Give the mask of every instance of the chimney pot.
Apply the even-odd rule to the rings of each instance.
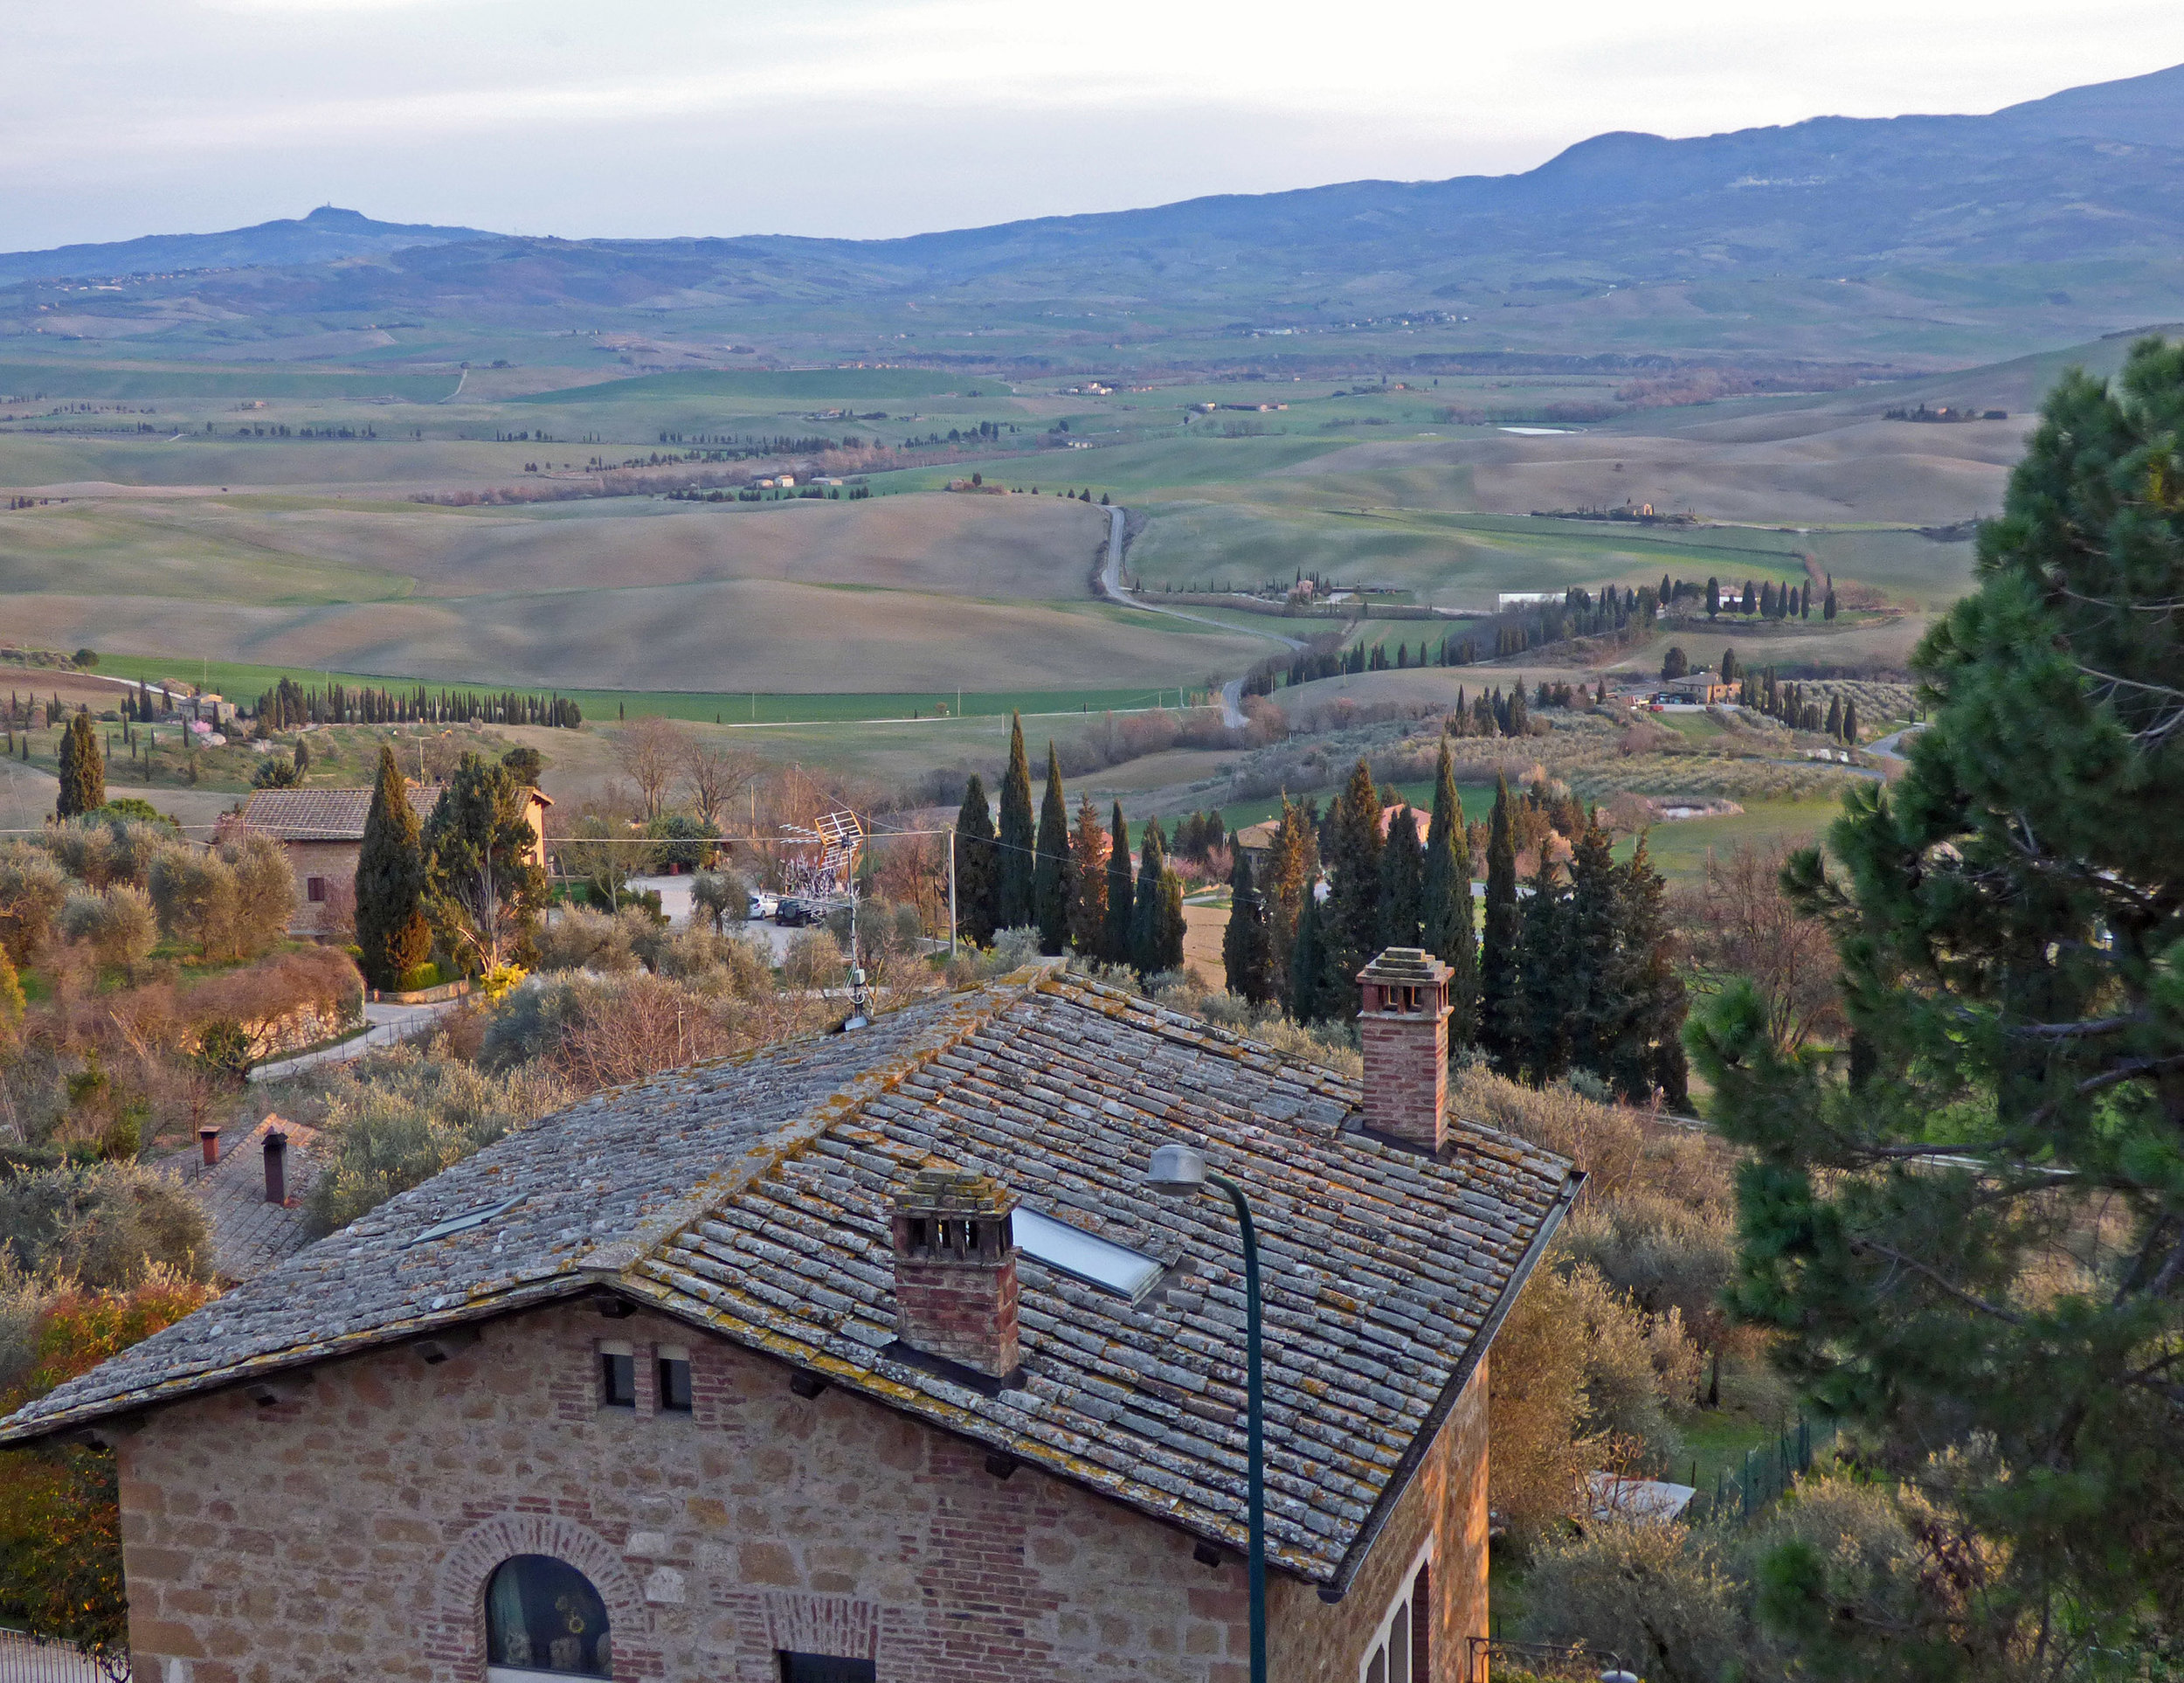
[[[276,1127],[266,1131],[263,1137],[265,1184],[265,1202],[284,1206],[287,1202],[285,1178],[285,1157],[287,1137]]]
[[[1019,1292],[1011,1215],[1017,1202],[1006,1188],[989,1176],[952,1167],[923,1169],[895,1196],[892,1217],[898,1335],[906,1345],[992,1377],[1005,1377],[1019,1366]]]
[[[1448,1035],[1449,966],[1420,948],[1392,947],[1385,950],[1357,976],[1361,988],[1359,1029],[1363,1052],[1364,1122],[1367,1129],[1437,1153],[1446,1142]]]
[[[198,1131],[203,1164],[208,1167],[217,1167],[218,1160],[218,1140],[220,1130],[216,1127],[201,1127]]]

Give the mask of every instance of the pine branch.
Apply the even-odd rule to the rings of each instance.
[[[1853,1238],[1849,1244],[1854,1254],[1865,1254],[1881,1257],[1892,1264],[1925,1276],[1950,1295],[1972,1308],[2016,1327],[2024,1325],[2022,1316],[1992,1304],[1955,1285],[1931,1265],[1871,1240]]]

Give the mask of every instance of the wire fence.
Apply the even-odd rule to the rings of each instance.
[[[1794,1425],[1780,1433],[1773,1444],[1763,1444],[1747,1451],[1738,1471],[1718,1470],[1712,1492],[1700,1491],[1687,1506],[1684,1517],[1695,1522],[1717,1519],[1742,1524],[1786,1493],[1833,1443],[1837,1433],[1832,1425],[1817,1427],[1801,1414]]]
[[[129,1683],[132,1673],[127,1650],[90,1653],[72,1643],[0,1626],[0,1683]]]

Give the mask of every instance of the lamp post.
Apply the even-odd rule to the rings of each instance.
[[[1247,1319],[1248,1586],[1251,1683],[1268,1683],[1264,1498],[1263,1402],[1259,1258],[1254,1224],[1244,1191],[1236,1181],[1207,1167],[1203,1153],[1188,1146],[1172,1145],[1158,1147],[1152,1154],[1145,1182],[1158,1195],[1180,1201],[1198,1196],[1209,1183],[1227,1194],[1234,1208],[1241,1230],[1245,1272]]]

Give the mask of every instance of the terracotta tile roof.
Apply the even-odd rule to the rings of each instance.
[[[1345,1584],[1576,1188],[1569,1165],[1507,1135],[1460,1122],[1439,1159],[1358,1132],[1358,1084],[1130,996],[1067,978],[1023,977],[903,1009],[855,1034],[828,1036],[610,1091],[520,1131],[0,1423],[0,1441],[20,1441],[240,1380],[577,1292],[614,1290],[1234,1548],[1244,1546],[1243,1303],[1234,1217],[1213,1201],[1178,1207],[1145,1195],[1139,1178],[1154,1144],[1192,1142],[1251,1188],[1261,1242],[1267,1343],[1270,1550],[1277,1565],[1314,1583]],[[1013,1385],[977,1385],[888,1350],[895,1337],[888,1213],[894,1193],[933,1163],[971,1168],[1004,1181],[1030,1209],[1153,1257],[1170,1268],[1163,1285],[1134,1304],[1020,1257],[1023,1370]],[[504,1206],[469,1230],[426,1240],[434,1223]]]
[[[256,791],[247,798],[241,814],[245,826],[283,841],[361,842],[375,790],[368,788],[305,788]],[[441,793],[439,785],[407,785],[406,797],[421,822],[429,819]]]

